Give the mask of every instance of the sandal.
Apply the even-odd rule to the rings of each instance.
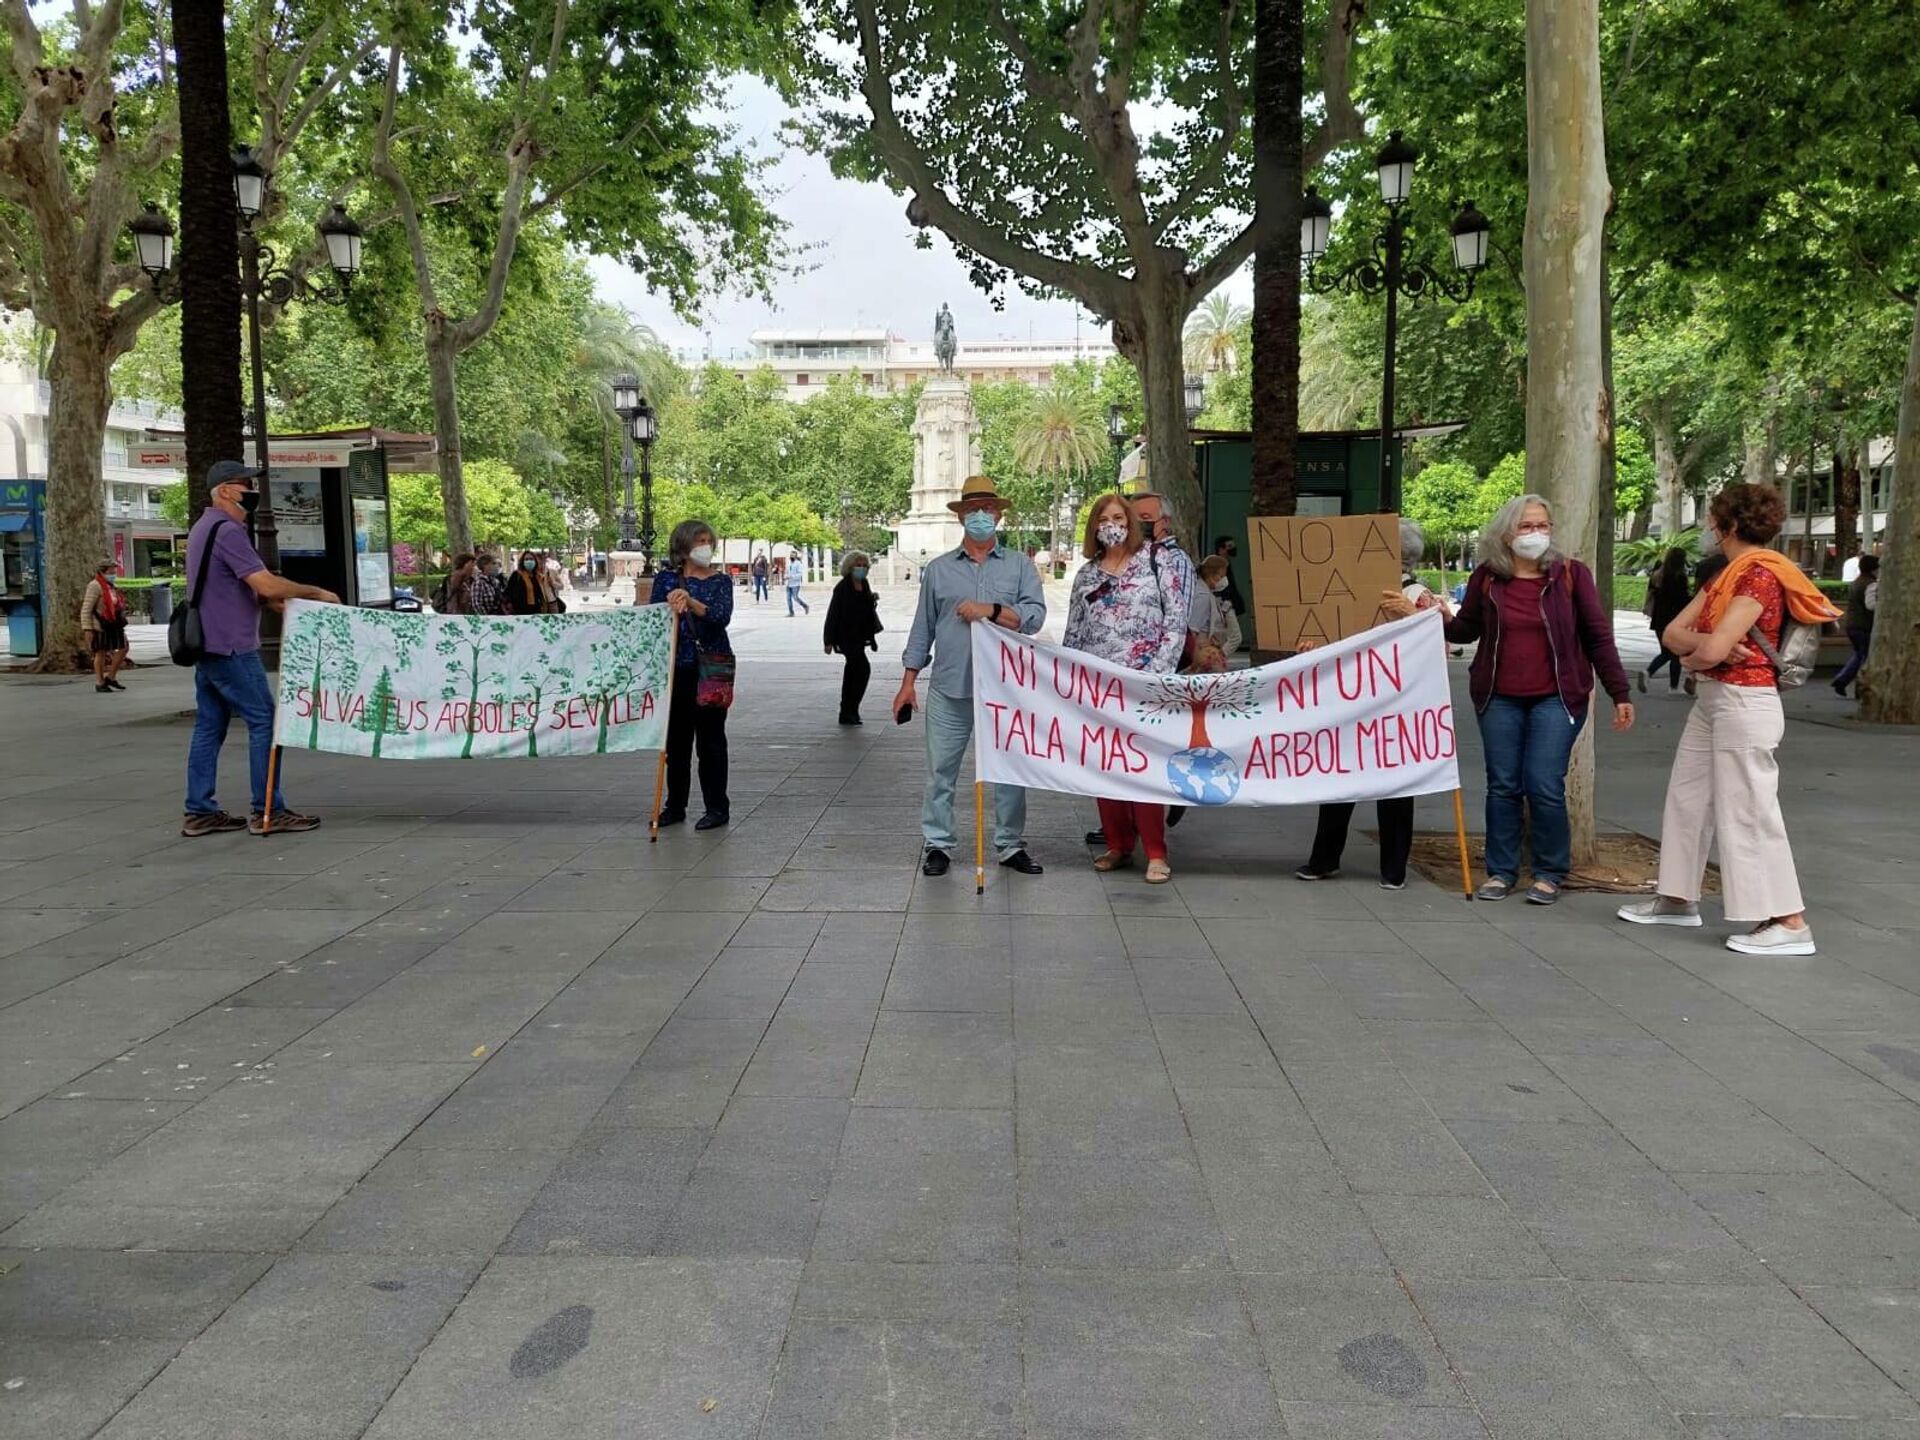
[[[1147,865],[1143,881],[1150,885],[1159,885],[1169,883],[1172,878],[1172,873],[1168,862],[1163,859],[1150,859]]]
[[[1481,901],[1502,901],[1508,897],[1514,887],[1507,881],[1498,877],[1490,877],[1475,890],[1475,899]]]
[[[1097,871],[1104,873],[1131,867],[1133,860],[1131,855],[1109,850],[1105,852],[1093,861],[1093,868]]]

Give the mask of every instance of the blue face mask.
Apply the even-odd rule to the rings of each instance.
[[[852,578],[857,581],[864,581],[868,573],[866,567],[853,567],[850,572]]]
[[[963,520],[963,527],[967,536],[976,541],[985,541],[993,538],[997,530],[997,520],[992,512],[975,510],[966,514]]]

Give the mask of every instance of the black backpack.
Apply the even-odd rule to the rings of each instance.
[[[204,637],[199,605],[207,579],[214,548],[214,538],[220,523],[234,523],[224,516],[207,530],[195,581],[182,604],[173,610],[168,624],[168,650],[174,664],[191,668],[204,656]]]

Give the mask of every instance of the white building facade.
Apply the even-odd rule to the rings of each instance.
[[[100,461],[109,541],[126,575],[148,575],[152,552],[172,548],[177,533],[160,509],[159,492],[185,478],[181,469],[141,468],[135,454],[150,427],[176,431],[183,426],[180,414],[144,402],[115,399],[110,408]],[[51,406],[51,386],[37,375],[31,361],[13,353],[0,358],[0,478],[45,480],[48,472],[47,421]]]
[[[743,377],[763,365],[779,376],[788,399],[805,400],[823,391],[832,378],[850,373],[858,375],[862,389],[874,396],[905,389],[941,372],[932,341],[909,340],[885,328],[752,331],[750,352],[717,361]],[[1090,334],[1072,339],[960,339],[953,373],[974,384],[1016,381],[1036,388],[1049,384],[1056,370],[1084,359],[1100,365],[1118,352],[1110,341]]]

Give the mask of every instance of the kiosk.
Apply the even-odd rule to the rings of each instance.
[[[368,428],[269,437],[269,477],[282,575],[335,592],[348,605],[390,609],[394,601],[391,525],[388,478],[393,471],[432,470],[437,449],[434,437]],[[137,464],[156,467],[179,466],[184,462],[184,444],[173,437],[157,437],[140,447]]]
[[[8,652],[15,656],[38,656],[41,644],[45,539],[45,482],[40,480],[0,480],[0,609],[5,610]]]

